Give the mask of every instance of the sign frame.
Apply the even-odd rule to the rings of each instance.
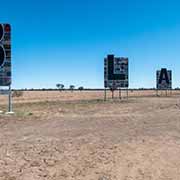
[[[170,89],[168,90],[172,89],[172,70],[169,70],[165,68],[161,68],[161,70],[157,70],[156,73],[156,88],[159,90],[166,90]]]
[[[12,74],[11,57],[11,25],[7,23],[0,23],[0,47],[3,52],[3,54],[0,54],[1,55],[3,55],[0,58],[3,62],[0,65],[0,86],[8,86],[8,105],[8,110],[7,114],[11,114],[15,113],[12,110],[12,92],[11,88],[12,80]]]
[[[113,89],[124,88],[128,88],[129,86],[129,60],[128,58],[120,57],[114,57],[114,55],[108,55],[107,58],[104,59],[104,87],[107,88]]]

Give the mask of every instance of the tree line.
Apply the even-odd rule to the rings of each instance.
[[[65,89],[65,86],[62,84],[58,84],[60,83],[56,84],[56,87],[61,91]],[[70,85],[69,88],[69,90],[73,91],[75,89],[75,85]],[[81,86],[76,89],[80,90],[84,90],[84,88],[85,87]]]

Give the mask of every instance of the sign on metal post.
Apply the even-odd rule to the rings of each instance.
[[[11,28],[9,24],[0,24],[0,86],[10,86],[11,84]]]
[[[157,89],[172,89],[172,71],[170,70],[165,69],[167,68],[162,68],[162,69],[157,71],[156,75],[157,83]]]
[[[119,88],[125,88],[127,89],[129,85],[128,64],[128,58],[120,57],[116,57],[113,55],[108,55],[107,58],[104,59],[104,86],[105,88],[109,88],[113,91]]]
[[[12,112],[11,97],[11,28],[10,24],[0,24],[0,86],[8,86],[9,88],[9,107],[8,111],[11,112]]]
[[[165,90],[166,92],[166,97],[168,93],[168,90],[172,90],[172,71],[170,70],[165,69],[167,68],[162,68],[162,69],[157,71],[156,74],[156,80],[157,94],[158,96],[158,90]],[[162,91],[161,92],[162,94]]]

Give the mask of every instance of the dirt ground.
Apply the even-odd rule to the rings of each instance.
[[[129,93],[129,99],[118,99],[103,101],[103,92],[24,92],[23,96],[18,98],[14,98],[14,115],[0,114],[0,180],[180,180],[180,93],[174,91],[171,96],[156,97],[154,91],[134,91]],[[0,109],[5,110],[5,104],[7,97],[0,96]],[[116,96],[119,96],[117,91]]]

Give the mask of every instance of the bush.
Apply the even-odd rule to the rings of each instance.
[[[12,92],[12,97],[22,97],[23,95],[23,91],[19,91],[15,90]]]
[[[77,89],[81,91],[84,90],[84,87],[82,86]]]

